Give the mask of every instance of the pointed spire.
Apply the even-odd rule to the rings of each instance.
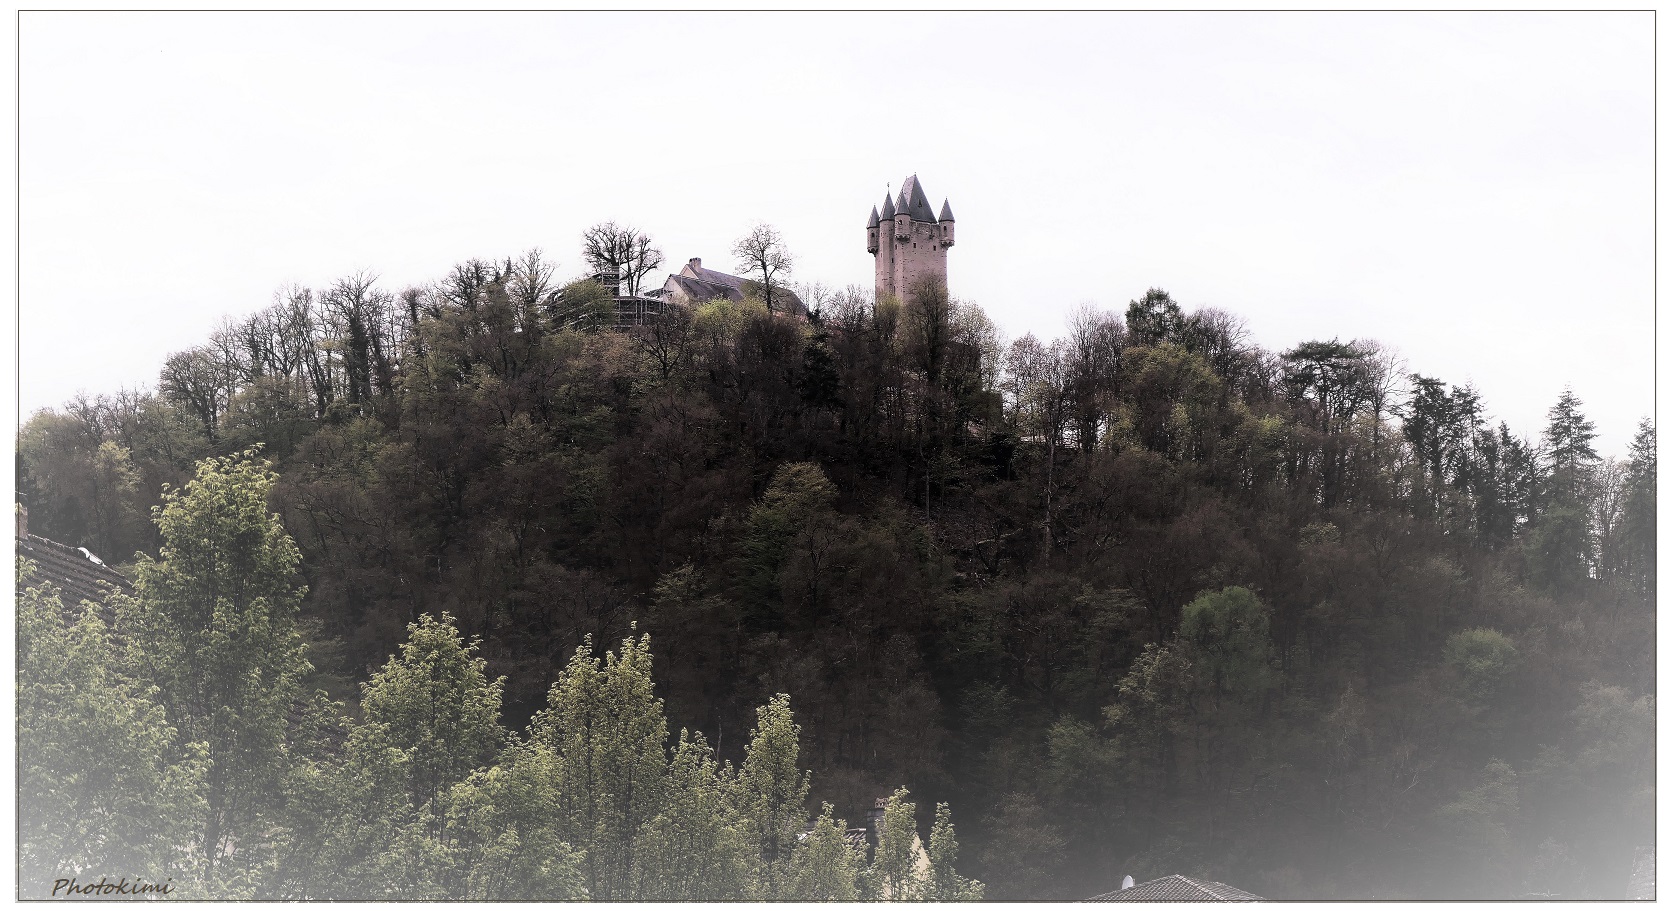
[[[947,198],[945,198],[938,220],[940,222],[953,222],[954,218]]]
[[[896,208],[891,197],[887,194],[883,210],[880,213],[881,220],[890,220],[894,218],[896,214]]]
[[[909,214],[912,220],[918,222],[930,223],[936,220],[916,173],[905,179],[897,204],[897,211]]]
[[[867,226],[869,228],[874,228],[878,226],[880,222],[880,216],[876,205],[872,210]]]

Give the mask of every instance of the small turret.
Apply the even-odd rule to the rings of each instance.
[[[894,227],[894,234],[897,240],[906,240],[910,239],[911,225],[910,205],[907,193],[907,188],[906,185],[891,208]]]
[[[876,205],[872,210],[867,225],[867,252],[876,254],[879,249],[879,232],[880,216]]]
[[[945,248],[954,246],[954,219],[951,208],[947,199],[945,199],[938,220],[941,236],[941,245]]]

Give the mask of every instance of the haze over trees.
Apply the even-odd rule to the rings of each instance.
[[[1657,438],[1645,421],[1625,460],[1600,458],[1584,404],[1564,394],[1535,441],[1514,435],[1472,388],[1410,372],[1376,342],[1323,337],[1274,353],[1252,345],[1239,318],[1148,290],[1121,313],[1081,309],[1059,339],[1004,339],[979,307],[931,286],[878,302],[855,288],[823,294],[816,319],[792,319],[756,299],[677,308],[645,326],[610,331],[609,291],[590,281],[561,284],[551,261],[536,255],[466,263],[426,287],[384,291],[369,275],[279,293],[271,306],[170,357],[154,389],[88,397],[31,416],[20,436],[20,480],[35,532],[131,566],[138,588],[111,631],[40,589],[19,599],[22,856],[47,866],[139,862],[217,894],[375,898],[962,898],[1004,899],[1079,898],[1171,872],[1217,879],[1272,898],[1621,897],[1635,846],[1651,842]],[[70,830],[59,811],[28,814],[79,762],[100,782],[105,835]],[[65,718],[151,719],[97,750],[61,740]],[[892,795],[870,863],[842,837],[880,797]],[[115,646],[126,635],[157,645],[139,654]]]

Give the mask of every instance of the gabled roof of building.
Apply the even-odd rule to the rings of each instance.
[[[1240,902],[1265,901],[1262,897],[1219,882],[1199,880],[1177,874],[1138,884],[1132,887],[1098,895],[1084,900],[1090,902],[1147,901],[1222,902]]]
[[[911,220],[920,222],[933,223],[938,221],[916,175],[910,175],[904,182],[897,204],[898,212],[906,211],[910,216]]]
[[[700,260],[695,259],[689,261],[678,274],[682,276],[713,284],[726,286],[737,290],[743,280],[739,277],[703,267]]]
[[[695,302],[723,299],[734,301],[743,300],[746,294],[753,292],[760,294],[760,282],[705,268],[690,260],[679,273],[672,273],[666,281],[663,290],[667,292],[676,292]],[[791,311],[806,312],[807,308],[798,295],[791,289],[776,285],[774,291],[776,303],[789,301]]]
[[[679,293],[695,301],[704,301],[718,299],[740,300],[744,296],[737,283],[721,283],[679,274],[671,274],[666,282],[665,289]]]
[[[48,581],[57,588],[66,611],[73,616],[81,616],[81,603],[88,601],[103,605],[108,592],[113,590],[132,594],[132,586],[127,578],[104,564],[95,562],[76,548],[26,533],[16,540],[16,555],[32,562],[36,569],[33,579],[18,579],[19,589],[37,586]],[[107,608],[100,613],[108,623],[110,619]]]

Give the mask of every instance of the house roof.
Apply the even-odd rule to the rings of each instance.
[[[1145,901],[1222,902],[1240,902],[1265,901],[1262,897],[1219,882],[1199,880],[1176,874],[1138,884],[1128,889],[1122,889],[1084,899],[1089,902]]]
[[[730,284],[710,281],[681,274],[671,274],[664,285],[665,290],[678,293],[695,301],[704,301],[722,298],[739,301],[744,296],[737,282]]]
[[[743,280],[740,277],[706,268],[698,263],[690,261],[683,268],[679,274],[685,277],[708,283],[727,286],[737,290]]]
[[[678,293],[693,301],[698,302],[725,298],[734,301],[741,301],[746,294],[754,290],[760,294],[761,283],[750,279],[715,271],[690,261],[679,273],[672,273],[666,281],[663,290],[672,293]],[[776,302],[790,301],[790,309],[799,312],[806,312],[807,308],[798,295],[790,289],[776,284],[774,291]]]
[[[83,553],[82,549],[75,548],[34,535],[25,534],[16,540],[16,555],[32,562],[36,568],[35,576],[29,580],[17,579],[19,587],[32,587],[48,581],[60,590],[61,599],[67,612],[79,616],[81,602],[88,601],[103,605],[108,591],[113,589],[125,593],[132,593],[132,586],[127,578],[104,564],[95,562]]]

